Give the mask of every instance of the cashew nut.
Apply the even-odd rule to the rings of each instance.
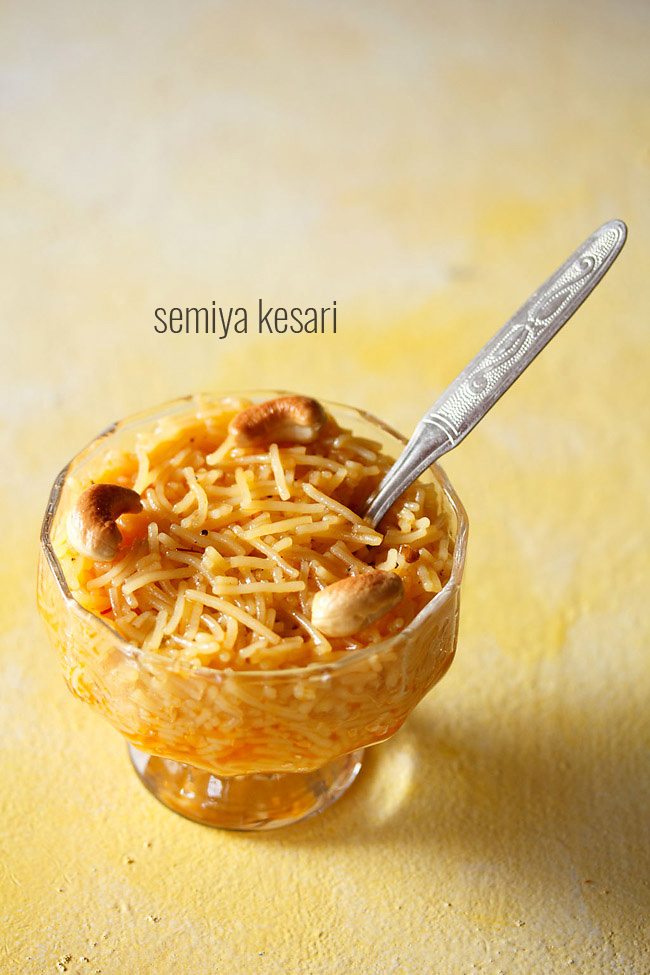
[[[115,519],[125,513],[136,513],[142,510],[142,503],[140,497],[135,491],[118,485],[101,483],[90,486],[78,498],[68,517],[67,526],[69,543],[79,552],[97,561],[113,561],[123,539]]]
[[[381,617],[400,602],[404,595],[404,587],[401,578],[394,573],[380,570],[373,570],[359,575],[347,577],[334,583],[319,591],[313,599],[311,617],[313,625],[328,637],[348,636],[364,628]]]
[[[249,445],[262,442],[266,443],[288,441],[300,443],[309,443],[316,439],[326,420],[325,411],[319,402],[311,398],[300,396],[280,397],[250,406],[235,416],[229,425],[229,432],[237,445]]]

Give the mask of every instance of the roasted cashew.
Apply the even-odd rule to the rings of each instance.
[[[244,446],[258,443],[287,442],[308,443],[316,439],[326,420],[326,414],[320,403],[313,399],[301,396],[280,397],[250,406],[235,416],[229,425],[229,432],[236,444]]]
[[[67,526],[69,543],[79,552],[97,561],[113,561],[123,539],[115,519],[125,513],[136,513],[142,510],[142,503],[139,495],[131,489],[117,485],[100,483],[89,486],[78,498],[68,517]]]
[[[311,618],[313,625],[326,636],[341,637],[351,635],[367,626],[381,617],[400,602],[404,595],[404,587],[401,578],[394,573],[380,570],[373,570],[359,575],[347,577],[332,584],[315,594],[312,604]]]

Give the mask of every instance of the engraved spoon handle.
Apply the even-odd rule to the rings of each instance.
[[[377,524],[397,498],[434,461],[457,445],[483,417],[574,313],[602,278],[622,249],[628,231],[621,220],[611,220],[597,229],[529,299],[484,347],[444,392],[418,424],[407,446],[381,483],[365,514],[373,525]]]

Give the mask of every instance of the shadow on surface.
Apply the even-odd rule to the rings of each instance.
[[[255,842],[316,849],[381,845],[400,857],[413,859],[413,870],[425,870],[451,857],[460,871],[472,865],[487,876],[492,865],[499,883],[511,882],[515,887],[533,883],[552,897],[554,890],[580,887],[617,902],[616,917],[650,916],[650,827],[647,814],[650,803],[649,747],[625,715],[616,715],[593,702],[575,702],[573,711],[559,699],[535,715],[521,709],[495,725],[493,714],[458,713],[452,726],[447,711],[437,723],[433,707],[422,706],[392,739],[366,752],[362,773],[346,795],[322,815],[289,828],[252,837]]]

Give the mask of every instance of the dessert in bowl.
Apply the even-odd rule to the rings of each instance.
[[[456,648],[459,596],[467,536],[466,513],[441,469],[433,467],[405,492],[375,529],[360,514],[405,441],[364,411],[286,393],[260,393],[191,396],[115,424],[76,456],[54,482],[43,525],[38,591],[39,605],[71,692],[100,712],[127,738],[134,767],[148,788],[168,806],[197,821],[244,830],[285,825],[326,807],[349,787],[360,767],[363,748],[388,738],[450,666]]]

